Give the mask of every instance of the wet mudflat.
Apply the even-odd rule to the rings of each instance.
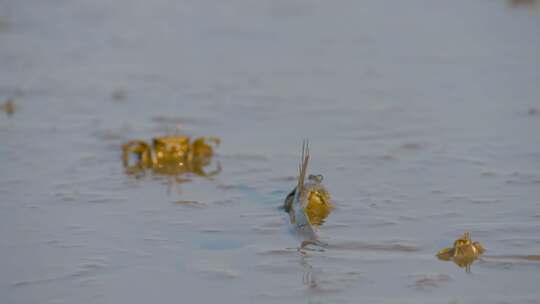
[[[201,303],[209,302],[242,303],[538,303],[540,296],[540,134],[540,13],[533,1],[340,1],[167,1],[30,1],[0,1],[0,102],[11,99],[16,103],[13,114],[0,113],[0,293],[3,303],[137,303],[160,302]],[[138,177],[123,173],[120,145],[132,139],[148,140],[175,132],[178,123],[189,136],[217,136],[223,140],[215,158],[224,170],[212,179],[187,174],[183,183],[150,172]],[[291,234],[287,214],[277,208],[295,184],[302,138],[310,138],[310,173],[322,173],[336,207],[320,230],[328,248],[303,255],[296,250],[300,242]],[[488,249],[484,257],[472,265],[470,273],[450,262],[441,262],[435,256],[438,250],[449,245],[466,230]]]

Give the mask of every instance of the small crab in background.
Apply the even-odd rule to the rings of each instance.
[[[520,7],[524,7],[531,11],[533,11],[537,8],[538,4],[538,0],[508,0],[508,4],[509,3],[511,7],[517,8]]]
[[[126,169],[127,173],[137,173],[149,168],[155,173],[167,175],[181,175],[187,173],[193,173],[199,176],[210,177],[218,174],[221,170],[219,163],[216,170],[207,173],[203,168],[209,165],[214,154],[214,150],[220,143],[220,139],[215,137],[204,137],[196,138],[192,142],[190,136],[180,135],[173,135],[171,136],[157,137],[152,140],[152,145],[140,140],[133,140],[122,145],[122,156],[123,164]],[[129,161],[131,155],[135,156],[135,160],[133,164]],[[177,178],[178,183],[185,180]]]
[[[14,114],[15,110],[15,102],[11,99],[9,99],[5,101],[2,106],[2,110],[9,116],[11,116]]]
[[[470,267],[474,261],[480,257],[486,250],[479,242],[471,240],[469,232],[465,232],[460,238],[455,241],[452,248],[445,248],[441,250],[437,253],[437,257],[441,260],[447,261],[451,260],[457,265],[462,268],[465,268],[467,272],[470,272]]]

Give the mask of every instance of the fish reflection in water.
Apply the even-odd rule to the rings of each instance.
[[[302,255],[300,264],[303,269],[302,278],[302,283],[310,290],[319,288],[319,285],[316,273],[315,272],[312,265],[308,262],[307,257],[303,256]]]
[[[182,135],[174,135],[172,136],[158,137],[153,139],[152,146],[145,142],[140,140],[133,140],[126,143],[122,146],[123,153],[122,154],[123,165],[126,170],[126,173],[138,177],[145,174],[146,170],[150,170],[156,174],[170,176],[174,177],[175,181],[179,184],[190,180],[180,177],[188,173],[192,173],[198,176],[210,178],[220,173],[222,169],[218,161],[217,168],[212,171],[207,172],[204,168],[210,165],[214,154],[214,150],[220,143],[220,139],[215,137],[204,137],[198,138],[192,141],[190,137]],[[130,161],[133,156],[135,158],[134,162]]]
[[[283,208],[289,215],[291,224],[294,225],[295,232],[301,236],[303,240],[300,246],[300,250],[309,245],[323,245],[319,240],[317,231],[334,207],[330,199],[330,195],[322,183],[323,179],[323,175],[311,175],[307,176],[307,169],[310,156],[308,144],[305,140],[302,149],[301,163],[299,169],[299,177],[296,186],[285,199]]]
[[[302,283],[308,296],[315,296],[310,300],[321,300],[320,296],[338,293],[347,289],[355,288],[360,280],[364,280],[362,273],[353,269],[351,269],[351,265],[341,269],[337,268],[324,269],[322,265],[317,265],[316,262],[317,258],[316,255],[300,255],[300,266],[302,269]]]
[[[485,253],[485,249],[479,242],[471,240],[469,232],[465,232],[460,238],[455,241],[453,247],[449,248],[445,248],[441,250],[437,253],[437,257],[441,260],[447,261],[451,260],[457,265],[462,268],[465,268],[466,272],[470,272],[471,266],[475,260]]]

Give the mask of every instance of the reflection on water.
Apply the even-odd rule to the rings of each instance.
[[[211,171],[206,171],[206,167],[210,165],[214,154],[214,150],[220,143],[219,138],[211,137],[202,137],[191,141],[190,137],[182,135],[175,135],[153,138],[152,145],[140,140],[133,140],[126,143],[122,146],[123,153],[122,158],[126,173],[132,175],[139,177],[148,169],[157,174],[171,176],[175,178],[174,180],[179,184],[190,180],[180,177],[187,173],[192,173],[198,176],[205,177],[211,177],[220,173],[222,169],[218,161],[217,168]],[[135,157],[134,162],[129,158]]]
[[[9,22],[5,19],[1,17],[3,16],[0,16],[0,32],[8,29],[9,25]]]
[[[308,261],[308,257],[304,256],[301,256],[301,260],[300,264],[301,264],[303,270],[302,275],[302,283],[310,290],[314,290],[319,288],[319,284],[317,279],[317,275],[313,269],[313,267]]]
[[[447,261],[452,260],[458,267],[465,268],[466,272],[470,272],[470,268],[474,261],[478,259],[485,252],[485,248],[477,241],[471,241],[469,232],[465,232],[462,237],[456,240],[452,248],[445,248],[441,250],[437,253],[437,257],[441,260]]]
[[[449,276],[444,274],[438,273],[440,274],[421,274],[412,276],[415,280],[412,286],[419,290],[424,290],[436,288],[441,286],[451,281],[453,279]]]
[[[302,255],[300,258],[300,266],[302,270],[302,284],[304,287],[307,294],[316,297],[314,299],[330,294],[334,294],[340,291],[351,288],[356,285],[361,278],[361,273],[353,270],[353,268],[329,271],[330,270],[324,268],[320,265],[315,264],[316,260],[312,260],[317,256]]]
[[[341,250],[364,251],[376,251],[399,252],[417,252],[420,250],[417,246],[413,244],[399,243],[383,244],[379,243],[369,243],[357,241],[340,241],[329,244],[328,248],[333,249]]]

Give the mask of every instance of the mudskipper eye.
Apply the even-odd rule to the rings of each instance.
[[[322,182],[323,178],[324,178],[323,175],[319,174],[320,175],[309,175],[308,179],[312,181],[318,182],[318,183]]]

